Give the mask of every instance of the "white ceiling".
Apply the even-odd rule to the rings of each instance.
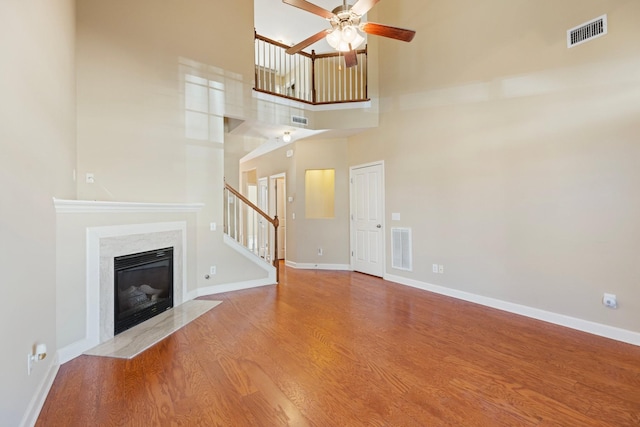
[[[257,33],[261,35],[288,45],[293,45],[320,31],[331,27],[326,19],[298,8],[284,3],[280,0],[254,0],[254,24]],[[308,0],[312,3],[331,11],[336,7],[342,5],[342,0]],[[325,40],[321,40],[304,50],[310,53],[312,49],[319,53],[334,52]],[[348,4],[354,4],[355,0],[349,0]]]

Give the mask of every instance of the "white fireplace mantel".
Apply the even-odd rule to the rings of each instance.
[[[64,363],[103,342],[113,336],[113,257],[166,247],[174,247],[174,306],[177,307],[188,300],[187,281],[187,225],[189,216],[200,212],[206,204],[200,203],[159,203],[70,200],[52,198],[56,215],[86,215],[81,222],[85,227],[85,308],[85,335],[83,339],[74,342],[58,350],[58,363]],[[141,217],[132,217],[123,214],[140,214],[145,214]],[[175,214],[168,216],[177,220],[168,222],[167,214]],[[92,221],[94,213],[99,220]],[[108,221],[111,216],[114,221]],[[145,222],[139,223],[140,218]],[[154,222],[157,217],[160,221]]]

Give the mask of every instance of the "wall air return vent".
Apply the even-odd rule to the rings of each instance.
[[[291,117],[291,121],[294,125],[295,124],[306,126],[308,125],[308,118],[307,118],[303,116],[298,116],[292,115]]]
[[[594,39],[603,36],[607,34],[607,16],[606,14],[586,23],[582,24],[567,31],[567,46],[570,48]]]
[[[411,228],[391,228],[392,242],[392,268],[397,269],[411,271],[412,269],[412,259]]]

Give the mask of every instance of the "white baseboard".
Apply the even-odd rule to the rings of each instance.
[[[58,350],[58,359],[60,364],[65,363],[77,357],[82,354],[86,351],[98,345],[100,343],[86,338],[79,341],[77,341]]]
[[[288,260],[284,262],[286,266],[297,269],[327,270],[348,271],[352,271],[350,264],[326,264],[304,263],[298,263]]]
[[[264,286],[274,285],[276,284],[275,280],[268,278],[259,279],[248,281],[225,284],[217,285],[198,289],[189,293],[190,300],[197,297],[211,295],[228,292],[246,289]]]
[[[635,345],[640,346],[640,333],[598,323],[518,304],[483,296],[428,283],[393,275],[386,274],[384,279],[392,282],[463,300],[489,307],[539,320],[600,336]]]
[[[37,393],[32,398],[20,424],[21,427],[32,427],[35,425],[44,404],[57,374],[60,365],[58,362],[58,357],[54,357],[54,359],[41,383]]]

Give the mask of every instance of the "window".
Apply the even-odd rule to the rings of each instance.
[[[224,106],[224,85],[207,79],[188,74],[185,77],[185,137],[191,139],[224,143],[224,128],[221,122],[223,118]]]

